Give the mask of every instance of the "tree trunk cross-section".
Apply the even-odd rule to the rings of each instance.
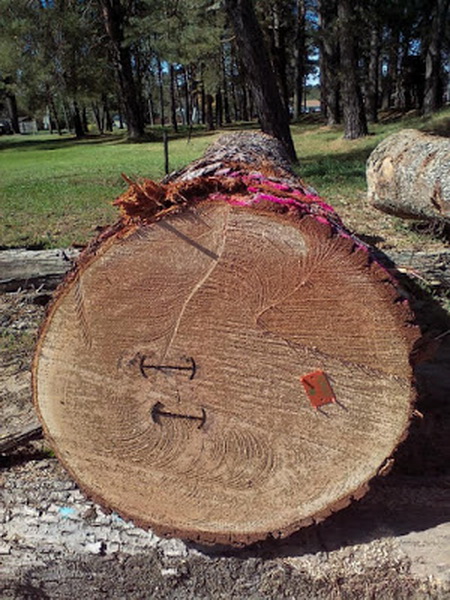
[[[318,521],[362,495],[405,435],[412,409],[410,351],[417,334],[407,301],[402,298],[392,277],[344,227],[335,213],[283,164],[282,150],[278,168],[273,161],[278,146],[265,135],[250,134],[222,140],[204,158],[158,185],[147,180],[135,185],[118,201],[123,214],[120,222],[92,243],[59,291],[41,333],[34,364],[34,399],[46,433],[58,457],[89,497],[139,524],[162,533],[208,543],[246,544],[271,536],[279,537]],[[337,400],[317,409],[310,404],[300,378],[319,369],[326,374]],[[244,162],[229,149],[238,148],[248,161]]]

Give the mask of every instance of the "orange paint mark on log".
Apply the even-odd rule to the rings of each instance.
[[[325,373],[321,370],[318,370],[299,377],[304,387],[309,400],[312,406],[317,409],[319,407],[327,404],[336,402],[336,398],[330,383]]]

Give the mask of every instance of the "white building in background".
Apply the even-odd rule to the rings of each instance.
[[[28,117],[24,117],[19,119],[19,129],[21,134],[25,134],[36,133],[38,132],[38,128],[36,120]]]

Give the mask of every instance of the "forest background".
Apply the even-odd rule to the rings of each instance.
[[[16,134],[27,129],[20,121],[35,120],[38,126],[61,133],[71,130],[79,139],[94,130],[104,134],[115,127],[126,128],[130,139],[140,139],[155,126],[170,126],[176,133],[180,126],[202,124],[210,130],[232,123],[251,121],[261,116],[253,82],[254,72],[242,52],[245,42],[233,28],[236,12],[245,12],[253,3],[247,0],[16,0],[0,0],[0,115],[7,119]],[[295,122],[310,107],[306,99],[320,98],[321,115],[329,126],[344,122],[346,138],[355,138],[367,134],[367,122],[377,122],[380,110],[393,109],[404,111],[416,109],[428,116],[449,100],[450,0],[256,0],[253,4],[283,107],[290,120]],[[243,35],[252,35],[248,24]],[[264,59],[261,45],[256,52]]]

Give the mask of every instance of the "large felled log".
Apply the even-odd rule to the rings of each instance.
[[[401,217],[450,222],[450,139],[425,134],[416,130],[403,130],[388,137],[377,146],[368,159],[366,175],[367,179],[369,200],[376,208]]]
[[[410,310],[391,275],[374,258],[370,250],[345,229],[336,213],[292,173],[281,148],[268,136],[249,134],[222,139],[199,161],[159,184],[147,180],[133,185],[119,201],[123,218],[93,242],[59,291],[42,330],[34,362],[34,399],[47,436],[63,464],[91,498],[137,523],[163,533],[208,542],[244,544],[270,536],[281,536],[322,519],[367,491],[367,482],[382,470],[407,430],[413,396],[409,353],[417,334]]]

